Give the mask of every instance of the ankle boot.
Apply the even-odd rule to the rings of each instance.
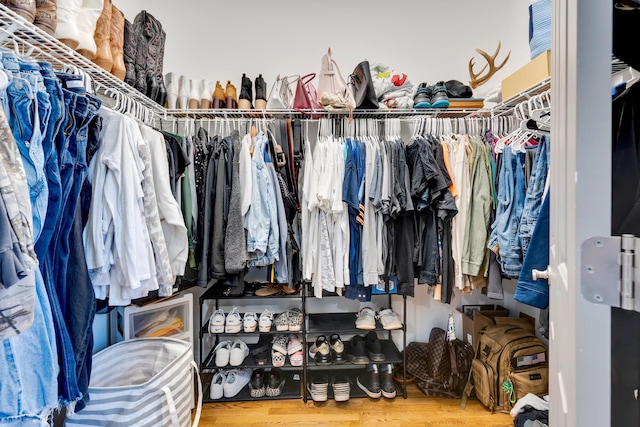
[[[213,108],[216,109],[226,108],[226,104],[225,93],[219,81],[218,82],[217,80],[215,89],[212,95],[213,101]]]
[[[35,18],[36,12],[36,0],[1,0],[0,3],[6,6],[15,13],[24,18],[28,23],[33,23]]]
[[[124,16],[121,11],[112,5],[110,41],[110,47],[113,60],[113,64],[111,72],[114,76],[121,80],[125,79],[126,71],[123,52],[124,40]]]
[[[135,88],[136,76],[136,68],[135,66],[137,54],[137,37],[134,25],[126,19],[124,19],[123,57],[125,73],[124,82]]]
[[[210,109],[212,102],[212,93],[214,89],[213,81],[209,80],[204,80],[201,82],[200,105],[201,109]]]
[[[109,72],[111,72],[113,65],[113,59],[110,42],[111,34],[112,10],[111,0],[104,0],[104,4],[102,12],[96,24],[96,27],[94,35],[94,41],[96,45],[96,54],[93,60],[97,65]]]
[[[266,109],[267,100],[266,96],[267,86],[261,74],[255,79],[255,90],[256,94],[255,101],[255,109]]]
[[[252,107],[252,83],[250,79],[245,76],[247,75],[243,73],[242,77],[242,81],[240,93],[238,103],[238,108],[241,110],[250,110]]]
[[[177,109],[177,101],[178,97],[179,89],[178,90],[179,85],[176,74],[171,72],[166,74],[165,79],[167,94],[167,109]]]
[[[54,36],[66,45],[75,50],[77,48],[79,41],[79,32],[77,20],[82,4],[82,0],[58,0],[57,9],[57,26]]]
[[[189,83],[189,109],[193,110],[199,108],[199,102],[200,96],[198,92],[198,81],[196,80],[190,80]]]
[[[228,80],[225,91],[225,95],[226,107],[228,109],[237,109],[238,102],[237,98],[237,94],[235,86]]]
[[[49,35],[53,35],[55,33],[57,25],[57,0],[38,0],[36,3],[36,13],[34,21],[34,25],[38,27]]]
[[[78,45],[76,51],[90,60],[93,60],[96,54],[97,47],[93,37],[96,30],[97,22],[101,15],[104,8],[103,0],[83,0],[82,5],[77,18],[77,23],[79,32],[78,36]]]
[[[189,80],[182,74],[179,79],[178,94],[178,99],[177,108],[185,110],[188,109],[189,85]]]

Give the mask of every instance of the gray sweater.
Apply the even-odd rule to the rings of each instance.
[[[225,261],[225,268],[228,274],[236,274],[240,272],[244,269],[246,262],[246,240],[241,209],[241,200],[239,176],[239,166],[240,142],[238,131],[234,130],[231,134],[233,149],[233,155],[231,189],[231,194],[224,245]]]

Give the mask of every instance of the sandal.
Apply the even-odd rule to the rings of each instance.
[[[284,366],[286,359],[286,355],[275,350],[272,350],[272,365],[275,367],[280,367]]]
[[[297,367],[302,366],[303,362],[303,356],[302,349],[298,351],[289,355],[290,364],[295,367]]]
[[[256,296],[273,296],[278,294],[281,292],[281,288],[278,286],[274,286],[268,285],[270,286],[265,286],[258,289],[255,293]]]

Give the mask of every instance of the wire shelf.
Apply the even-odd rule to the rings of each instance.
[[[13,42],[24,52],[17,52],[23,56],[27,51],[32,51],[31,56],[35,58],[47,61],[59,69],[65,66],[77,67],[89,75],[97,85],[99,89],[106,89],[125,95],[134,101],[158,115],[164,115],[165,109],[146,96],[73,50],[55,38],[28,22],[5,6],[0,4],[0,44],[8,48]]]

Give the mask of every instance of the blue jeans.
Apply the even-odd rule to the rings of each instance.
[[[525,195],[524,160],[524,153],[514,153],[508,146],[503,152],[502,167],[500,173],[498,195],[498,203],[496,211],[496,218],[493,224],[488,247],[495,252],[498,257],[503,272],[507,277],[518,278],[522,265],[522,250],[518,233],[520,217],[522,213]]]
[[[534,230],[543,201],[542,197],[544,190],[549,168],[549,142],[547,137],[543,137],[538,145],[537,152],[528,188],[520,221],[519,237],[521,241],[523,258],[525,258],[527,253],[529,244]]]
[[[539,279],[534,281],[532,277],[532,269],[545,270],[549,264],[549,236],[550,198],[548,192],[542,204],[537,221],[532,234],[529,247],[530,249],[524,259],[522,270],[517,285],[516,292],[514,297],[517,301],[542,309],[548,308],[549,303],[549,284],[547,279]]]

